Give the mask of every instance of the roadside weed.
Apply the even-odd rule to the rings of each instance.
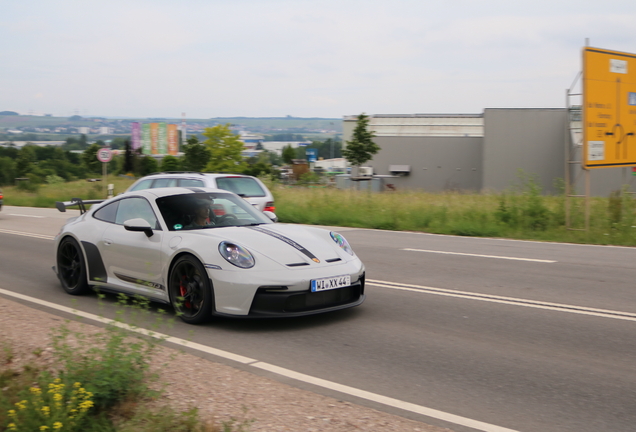
[[[247,432],[252,421],[232,419],[219,425],[214,422],[202,419],[196,406],[182,412],[165,406],[148,405],[161,394],[151,389],[159,377],[150,370],[151,360],[162,340],[155,333],[159,327],[172,324],[160,311],[152,311],[149,302],[142,298],[130,298],[120,294],[116,303],[116,319],[99,331],[72,331],[69,320],[52,331],[52,355],[57,360],[51,370],[44,370],[28,365],[21,370],[10,369],[13,352],[8,342],[2,344],[3,360],[0,369],[0,430],[15,432],[76,432],[221,432]],[[33,352],[36,358],[44,351],[36,348]],[[139,333],[130,329],[140,329]]]

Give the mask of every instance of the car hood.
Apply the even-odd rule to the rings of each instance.
[[[330,232],[326,230],[295,225],[275,224],[264,224],[259,226],[228,227],[200,230],[195,233],[208,237],[212,237],[219,241],[226,241],[245,247],[253,254],[263,256],[286,266],[305,263],[323,263],[327,260],[335,260],[339,258],[344,262],[355,258],[342,250],[330,237]]]

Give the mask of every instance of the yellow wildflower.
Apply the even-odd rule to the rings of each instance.
[[[92,401],[88,400],[85,401],[78,405],[80,406],[79,407],[81,412],[85,412],[89,410],[94,404]]]
[[[48,416],[50,413],[50,407],[46,406],[43,406],[41,409],[42,413],[46,416]]]
[[[12,409],[10,410],[8,410],[8,416],[11,417],[15,417],[16,415],[16,411]]]
[[[8,425],[8,430],[13,431],[17,430],[17,427],[15,423],[11,423],[9,424]]]
[[[48,428],[49,430],[49,427],[45,425],[41,426],[40,425],[40,430],[43,431],[47,430]]]
[[[58,430],[56,429],[61,429],[63,426],[64,425],[60,422],[55,422],[53,425],[53,429]]]
[[[40,395],[41,393],[41,389],[36,387],[31,387],[30,389],[31,393],[35,394],[36,395]]]

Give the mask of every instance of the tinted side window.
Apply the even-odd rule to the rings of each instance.
[[[177,184],[177,179],[175,178],[158,178],[160,179],[156,179],[152,186],[152,188],[171,187],[175,187]]]
[[[116,215],[120,200],[115,202],[111,203],[102,207],[95,212],[93,216],[95,218],[106,222],[115,223],[116,219]]]
[[[147,180],[143,180],[136,185],[130,190],[132,191],[141,190],[150,188],[152,183],[153,179],[145,179]]]
[[[137,197],[130,198],[119,200],[119,208],[118,206],[115,222],[118,224],[122,225],[125,221],[136,218],[141,218],[145,220],[155,229],[160,229],[158,223],[157,219],[149,203],[145,199]]]
[[[205,183],[201,180],[193,179],[180,179],[179,182],[179,186],[184,187],[204,187]]]
[[[266,194],[257,181],[252,178],[246,177],[221,177],[216,179],[217,187],[221,189],[227,190],[246,197],[264,197]]]

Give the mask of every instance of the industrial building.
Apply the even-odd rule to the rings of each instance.
[[[362,170],[366,174],[372,171],[375,183],[381,182],[383,190],[419,189],[431,192],[450,191],[486,191],[501,192],[519,183],[520,169],[526,174],[535,176],[544,193],[557,193],[566,176],[566,145],[571,149],[571,181],[574,187],[573,192],[584,193],[580,154],[581,140],[580,107],[570,108],[500,108],[485,109],[481,114],[423,114],[401,115],[369,115],[369,130],[375,133],[374,141],[382,149],[365,165],[373,169]],[[590,169],[590,193],[594,196],[606,196],[626,183],[636,190],[636,179],[629,168]],[[357,120],[357,116],[345,116],[343,123],[343,141],[350,141]]]

